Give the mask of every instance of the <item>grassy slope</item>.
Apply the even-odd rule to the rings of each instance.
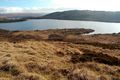
[[[120,74],[120,64],[119,66],[120,60],[120,49],[114,48],[115,46],[110,49],[109,44],[113,43],[119,45],[118,43],[120,39],[119,40],[119,36],[106,35],[88,36],[83,36],[81,38],[79,34],[77,38],[75,37],[77,36],[67,36],[64,40],[66,41],[51,41],[47,40],[47,34],[46,30],[44,33],[46,32],[46,36],[43,36],[43,32],[39,31],[31,31],[29,32],[16,32],[12,33],[12,37],[6,35],[8,32],[5,35],[1,34],[0,41],[0,79],[3,80],[94,80],[98,79],[103,80],[110,80],[114,79],[119,80]],[[34,37],[37,34],[41,35],[43,39],[36,40]],[[109,46],[105,46],[94,45],[95,43],[94,42],[105,44],[106,44]],[[22,34],[21,40],[18,43],[18,37],[15,36]],[[31,36],[27,37],[28,34],[33,36],[31,38]],[[89,44],[88,45],[88,41],[93,43]],[[7,31],[5,31],[1,33],[5,33]],[[77,44],[73,43],[77,41]],[[81,43],[83,42],[86,43],[86,44]]]

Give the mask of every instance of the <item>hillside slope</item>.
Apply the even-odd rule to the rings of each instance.
[[[111,12],[107,11],[109,12],[105,11],[107,12],[103,11],[96,11],[82,10],[71,10],[69,11],[57,12],[46,15],[41,18],[46,19],[53,19],[68,20],[77,20],[90,21],[94,21],[109,22],[120,22],[120,12]]]

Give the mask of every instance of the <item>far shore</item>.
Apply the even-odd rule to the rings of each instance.
[[[9,23],[20,22],[30,20],[37,19],[41,20],[42,19],[49,19],[51,18],[46,18],[36,17],[27,17],[29,18],[25,18],[15,19],[5,19],[1,20],[0,18],[0,23]],[[96,22],[100,22],[113,23],[120,23],[119,21],[106,21],[92,20],[81,20],[67,19],[52,19],[52,17],[51,20],[62,20],[75,21],[87,21]]]
[[[26,21],[28,19],[22,18],[18,19],[2,19],[1,18],[0,23],[8,23],[17,22]]]

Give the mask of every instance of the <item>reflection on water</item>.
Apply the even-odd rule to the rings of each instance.
[[[116,33],[120,32],[120,23],[110,23],[102,22],[86,21],[77,21],[63,20],[59,20],[43,19],[33,19],[35,20],[30,20],[22,22],[8,23],[0,23],[0,28],[10,30],[37,30],[50,29],[54,29],[59,28],[57,29],[68,28],[87,28],[94,29],[95,31],[95,33]]]

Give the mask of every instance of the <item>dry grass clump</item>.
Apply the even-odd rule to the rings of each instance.
[[[69,80],[97,80],[97,75],[93,72],[87,69],[83,69],[85,68],[81,69],[75,69],[71,72],[69,76]]]
[[[73,68],[71,72],[70,70],[68,77],[68,80],[119,80],[119,76],[116,76],[116,73],[112,74],[109,73],[109,72],[101,71],[104,69],[102,67],[98,67],[101,69],[99,71],[92,69],[94,68],[90,68],[86,65],[90,65],[87,63],[85,64],[80,64]],[[113,70],[111,71],[110,72],[115,72]],[[93,65],[95,64],[94,62]],[[118,72],[117,74],[119,74]]]
[[[42,76],[37,74],[31,73],[24,73],[22,74],[21,74],[18,76],[13,79],[15,80],[47,80]]]
[[[11,80],[8,78],[2,78],[1,76],[0,80]]]
[[[120,76],[119,72],[116,71],[120,69],[120,68],[116,66],[111,66],[103,64],[92,62],[87,62],[85,63],[78,63],[76,68],[81,68],[79,69],[86,68],[88,70],[90,70],[94,72],[100,76],[102,76],[106,75],[107,78],[116,78],[115,77],[119,78]],[[108,80],[110,79],[106,79]]]
[[[28,72],[38,72],[39,74],[40,70],[40,65],[38,63],[31,61],[26,63],[25,62],[25,67],[26,67]]]
[[[32,72],[33,73],[41,74],[44,75],[44,78],[45,76],[48,76],[46,77],[46,80],[64,80],[64,79],[67,80],[67,77],[64,77],[67,76],[68,73],[69,73],[66,69],[56,69],[54,65],[48,63],[47,65],[40,65],[41,64],[35,63],[35,62],[29,62],[29,63],[27,63],[25,65],[27,69],[30,74]],[[66,78],[66,79],[65,78]]]
[[[100,80],[112,80],[112,79],[105,75],[102,75],[97,78]]]
[[[18,65],[16,63],[12,62],[7,62],[3,63],[0,67],[0,71],[6,72],[12,74],[10,75],[16,76],[20,74],[21,72],[21,70],[20,70]]]
[[[45,74],[49,74],[53,71],[55,71],[55,70],[54,66],[50,66],[49,64],[39,64],[35,62],[32,61],[27,63],[26,62],[25,67],[26,67],[28,72],[39,73]]]

